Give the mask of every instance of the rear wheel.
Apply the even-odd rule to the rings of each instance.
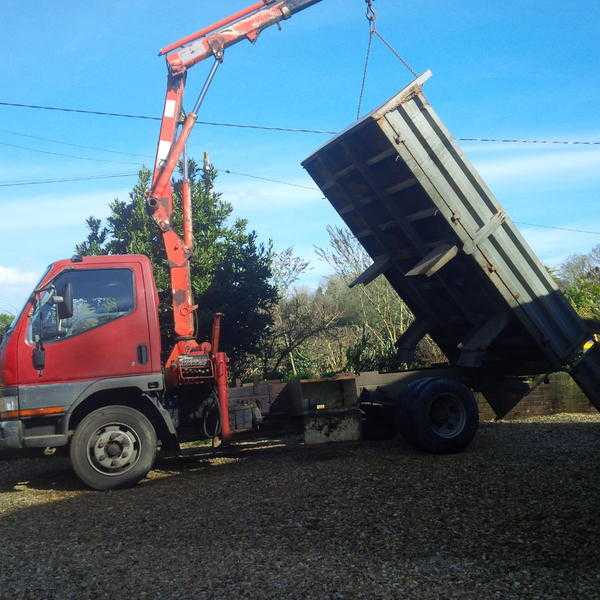
[[[400,402],[397,413],[398,428],[407,440],[415,447],[428,453],[443,454],[461,451],[469,445],[474,437],[479,425],[479,416],[477,402],[471,390],[459,381],[441,378],[427,378],[411,385]]]
[[[157,437],[155,429],[150,422],[141,412],[126,406],[108,406],[97,410],[86,416],[77,427],[70,444],[70,455],[73,468],[80,479],[93,489],[104,490],[133,485],[145,477],[154,464],[157,448]]]

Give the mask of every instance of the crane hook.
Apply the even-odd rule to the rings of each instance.
[[[373,5],[373,0],[365,0],[366,6],[366,17],[370,24],[371,28],[375,28],[375,22],[377,17],[375,9]]]

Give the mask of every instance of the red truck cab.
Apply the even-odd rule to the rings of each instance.
[[[108,404],[140,405],[149,419],[157,420],[173,434],[175,430],[169,415],[158,401],[158,396],[165,387],[161,363],[161,343],[158,313],[158,296],[149,259],[141,255],[77,257],[52,263],[5,335],[0,346],[0,448],[54,447],[67,445],[78,423],[91,411]],[[72,314],[65,317],[61,306],[67,294]]]

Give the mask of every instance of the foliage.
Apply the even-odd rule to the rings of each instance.
[[[393,371],[407,366],[398,360],[395,344],[414,319],[409,309],[384,277],[379,277],[367,286],[360,285],[348,291],[347,286],[371,264],[371,259],[349,230],[337,227],[328,227],[329,247],[325,249],[317,248],[317,254],[331,266],[336,274],[328,283],[348,319],[347,332],[347,369],[358,372],[374,370],[385,371]],[[445,357],[430,338],[426,338],[419,346],[417,353],[417,365],[426,365],[444,362]]]
[[[195,243],[191,259],[191,275],[194,298],[201,307],[198,314],[198,329],[200,337],[208,337],[212,312],[225,312],[222,348],[231,355],[233,367],[247,363],[247,355],[253,353],[266,334],[270,321],[270,309],[277,299],[275,287],[270,282],[271,249],[257,242],[256,233],[247,230],[247,222],[242,219],[231,220],[233,209],[214,189],[217,171],[209,163],[201,170],[195,161],[189,159],[188,168],[191,185],[193,227],[195,232]],[[89,232],[87,238],[75,247],[78,254],[143,254],[151,259],[160,299],[160,318],[164,352],[169,352],[174,340],[169,276],[160,231],[146,209],[146,197],[151,181],[151,172],[144,168],[139,173],[138,179],[127,201],[116,199],[110,205],[111,213],[104,227],[99,219],[90,216],[87,222]],[[173,227],[181,233],[181,181],[175,183]]]
[[[562,285],[565,295],[579,314],[586,319],[600,320],[600,244],[592,249],[589,254],[571,256],[561,267],[559,271],[559,280]]]
[[[312,340],[326,338],[337,328],[341,317],[339,310],[320,290],[313,292],[293,287],[300,277],[308,269],[308,263],[295,255],[291,247],[273,255],[273,279],[279,294],[279,301],[273,308],[271,313],[272,321],[268,335],[260,347],[254,367],[254,376],[269,378],[304,378],[317,376],[321,373],[320,366],[314,362],[315,354],[308,352],[308,345]]]
[[[288,295],[294,285],[302,274],[308,270],[309,266],[308,262],[295,255],[292,246],[277,253],[273,256],[272,267],[271,266],[273,281],[281,297]]]
[[[293,254],[291,247],[273,255],[273,271],[280,294],[280,300],[273,310],[273,324],[261,349],[259,364],[255,366],[255,376],[291,378],[312,378],[346,371],[395,370],[406,366],[398,360],[395,343],[413,320],[412,314],[384,277],[380,277],[369,285],[349,288],[349,284],[371,264],[371,260],[348,229],[328,227],[329,243],[327,248],[317,248],[317,254],[332,267],[334,274],[329,277],[314,291],[293,287],[308,268],[308,263]],[[427,339],[418,347],[418,365],[427,365],[445,361],[443,355],[431,340]]]
[[[0,337],[3,336],[6,331],[12,322],[14,318],[14,316],[10,314],[6,313],[0,313]]]
[[[565,288],[564,293],[575,309],[583,318],[590,319],[600,320],[600,280],[587,277],[579,277]]]
[[[208,332],[212,311],[226,312],[223,346],[230,353],[237,375],[245,379],[280,378],[313,378],[346,371],[389,371],[444,362],[444,355],[429,337],[418,345],[415,365],[399,363],[395,343],[415,318],[384,277],[380,277],[368,285],[349,288],[349,284],[371,264],[372,260],[348,229],[328,226],[329,244],[324,248],[316,248],[317,255],[331,267],[333,273],[315,290],[297,287],[298,280],[310,269],[309,263],[287,248],[277,252],[258,243],[256,233],[248,231],[244,220],[229,222],[233,209],[214,192],[215,171],[211,168],[202,171],[191,161],[194,226],[197,236],[192,265],[193,290],[201,306],[198,314],[201,331]],[[168,274],[164,261],[161,239],[157,228],[145,212],[145,198],[151,174],[143,169],[128,202],[114,201],[107,225],[92,217],[88,220],[89,236],[77,249],[84,254],[139,252],[152,257],[162,301],[162,320],[165,339],[172,339]],[[600,244],[588,254],[572,256],[554,273],[566,296],[582,317],[600,321]],[[176,203],[179,204],[179,189],[176,185]],[[179,230],[181,225],[178,215],[175,224]]]
[[[600,280],[600,245],[596,245],[588,254],[572,255],[562,264],[558,270],[557,277],[560,283],[565,287],[576,282],[583,279]]]

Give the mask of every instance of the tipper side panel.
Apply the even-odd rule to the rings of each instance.
[[[324,146],[302,164],[372,258],[375,264],[357,281],[363,284],[383,273],[416,316],[421,334],[428,331],[454,365],[468,367],[488,367],[504,374],[537,373],[560,369],[578,352],[589,333],[495,197],[455,143],[421,91],[422,77],[373,113]]]

